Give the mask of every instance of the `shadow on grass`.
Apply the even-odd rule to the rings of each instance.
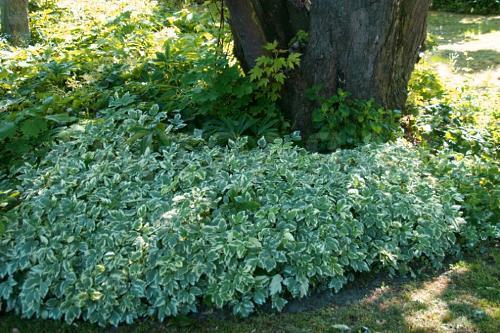
[[[417,282],[412,289],[405,296],[412,302],[416,302],[427,305],[421,309],[414,309],[408,308],[403,311],[405,320],[411,331],[434,332],[480,332],[491,333],[500,332],[500,248],[489,248],[486,253],[472,257],[454,264],[451,269],[429,280]]]
[[[500,16],[494,16],[490,17],[486,16],[464,15],[438,12],[431,12],[429,16],[429,32],[432,34],[437,36],[440,44],[454,43],[467,41],[473,39],[473,35],[480,35],[485,34],[499,30],[500,22]]]
[[[451,61],[455,69],[460,72],[475,73],[490,69],[500,65],[500,52],[494,50],[486,49],[482,50],[465,52],[446,49],[443,49],[436,52],[434,55],[444,60]]]
[[[449,314],[449,322],[454,323],[469,322],[474,324],[480,332],[500,332],[500,251],[498,250],[485,254],[481,260],[461,263],[458,269],[462,271],[461,273],[452,275],[450,287],[441,295],[441,299],[448,304]]]

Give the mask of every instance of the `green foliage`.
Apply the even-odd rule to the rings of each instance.
[[[147,149],[158,150],[160,146],[164,146],[170,144],[171,142],[169,135],[172,131],[181,129],[187,125],[182,120],[178,112],[173,119],[169,120],[169,124],[163,122],[167,116],[165,112],[159,112],[159,106],[155,104],[150,109],[148,112],[149,116],[154,117],[148,124],[145,117],[140,118],[136,125],[130,128],[130,132],[134,134],[127,142],[131,144],[139,142],[141,147],[142,151],[146,151]]]
[[[464,208],[464,213],[469,222],[460,238],[463,243],[470,247],[474,247],[489,239],[500,239],[500,193],[498,185],[500,182],[500,176],[498,172],[500,165],[497,152],[495,159],[469,153],[467,154],[462,154],[450,149],[444,149],[433,155],[429,155],[429,164],[433,170],[432,172],[444,182],[448,182],[449,186],[455,187],[463,196],[463,201],[461,204]]]
[[[179,61],[171,64],[180,72],[183,64],[194,62],[209,53],[215,53],[215,36],[219,29],[210,18],[209,10],[200,8],[195,14],[188,8],[180,11],[176,6],[154,8],[152,3],[149,9],[133,10],[146,5],[138,1],[130,1],[124,8],[124,3],[119,1],[97,2],[91,6],[87,4],[64,7],[64,3],[40,1],[32,4],[31,22],[36,44],[26,49],[14,48],[0,40],[0,152],[2,156],[2,167],[20,162],[32,154],[43,155],[43,146],[47,146],[61,128],[80,119],[93,119],[116,93],[121,96],[128,92],[134,95],[136,104],[157,99],[167,100],[172,95],[177,95],[185,83],[177,81],[167,90],[164,83],[154,86],[170,73],[166,71],[154,73],[157,79],[147,82],[149,64],[153,62],[156,51],[167,41],[180,39],[176,45],[183,50],[174,50]],[[102,6],[106,6],[106,16],[99,16],[99,12],[104,12]],[[162,105],[162,109],[168,106],[172,110],[171,105]],[[199,49],[206,49],[205,53]]]
[[[21,112],[6,112],[3,118],[0,122],[0,142],[3,142],[2,154],[5,159],[1,162],[7,163],[18,156],[29,155],[31,147],[40,145],[40,141],[46,141],[50,136],[50,128],[56,125],[68,124],[77,120],[77,118],[68,113],[53,113],[51,106],[55,103],[53,97],[49,97],[42,101],[40,105],[25,109]],[[4,105],[11,106],[18,101],[10,101],[8,99]]]
[[[265,303],[280,311],[290,298],[302,297],[317,288],[339,289],[357,273],[385,269],[391,272],[413,273],[413,265],[422,262],[439,268],[446,255],[460,251],[460,245],[473,246],[487,238],[499,239],[497,133],[477,131],[469,114],[470,104],[455,105],[431,72],[422,72],[412,79],[412,119],[409,127],[422,150],[402,141],[380,145],[372,144],[396,138],[400,114],[377,107],[373,102],[352,100],[345,91],[319,102],[321,106],[314,114],[315,133],[308,144],[322,151],[371,143],[363,147],[324,155],[309,153],[293,144],[299,133],[281,138],[290,127],[276,106],[286,76],[300,63],[300,54],[279,51],[276,44],[266,46],[270,56],[260,58],[249,76],[245,76],[228,53],[227,33],[213,17],[214,5],[178,8],[172,0],[155,7],[148,1],[98,1],[86,6],[59,7],[52,4],[35,8],[32,21],[36,44],[28,49],[15,49],[0,41],[0,152],[11,173],[2,173],[0,188],[0,231],[0,307],[30,317],[64,319],[70,323],[80,318],[100,325],[128,323],[144,317],[164,318],[193,312],[200,308],[230,308],[237,315],[246,316]],[[94,6],[107,6],[105,18],[95,14]],[[292,43],[303,44],[308,35],[300,32]],[[145,6],[138,12],[127,6]]]
[[[432,0],[432,8],[437,10],[441,10],[460,13],[473,14],[479,14],[494,15],[500,13],[500,0]]]
[[[133,325],[124,325],[112,330],[116,333],[166,333],[196,332],[203,333],[221,332],[242,333],[252,332],[271,333],[286,331],[336,332],[333,327],[349,326],[352,332],[392,332],[409,333],[417,330],[430,331],[437,327],[460,327],[465,331],[475,331],[497,333],[499,326],[498,318],[495,314],[500,308],[500,249],[493,246],[485,251],[475,252],[438,275],[423,276],[417,280],[406,281],[402,284],[397,281],[382,281],[384,295],[376,302],[367,302],[365,297],[352,297],[353,292],[357,295],[361,294],[359,285],[352,285],[356,290],[345,291],[349,298],[341,297],[335,302],[340,304],[333,306],[322,306],[314,311],[315,305],[308,303],[303,305],[308,311],[285,313],[278,315],[262,312],[244,320],[227,316],[210,315],[202,318],[183,316],[169,319],[165,324],[159,324],[153,320],[142,320]],[[10,332],[15,327],[21,332],[95,333],[102,333],[103,329],[87,323],[68,324],[58,321],[34,319],[27,320],[13,314],[3,314],[0,323],[0,332]],[[361,291],[370,291],[364,284],[372,285],[368,282],[361,284]],[[443,304],[438,307],[431,306],[427,308],[425,304]],[[440,280],[447,283],[435,283]],[[425,303],[416,300],[425,299]]]
[[[5,213],[11,209],[18,204],[21,194],[18,190],[16,190],[12,183],[12,180],[4,178],[4,174],[0,174],[0,232],[0,236],[1,236],[8,221],[8,219]]]
[[[426,65],[419,65],[413,72],[408,85],[409,94],[407,104],[410,111],[417,112],[419,111],[414,109],[440,100],[445,96],[446,90],[437,73]]]
[[[254,138],[265,136],[269,141],[274,139],[288,126],[275,102],[278,96],[276,92],[260,83],[253,82],[251,77],[244,76],[236,65],[230,65],[225,57],[211,56],[205,57],[200,63],[195,64],[192,72],[188,74],[181,73],[183,82],[188,82],[192,89],[185,89],[185,94],[177,105],[185,106],[179,109],[194,127],[203,128],[206,137],[212,137],[215,141],[222,143],[246,136],[252,137],[252,145],[256,144]]]
[[[196,311],[200,304],[210,307],[230,306],[236,314],[246,316],[261,304],[269,302],[280,311],[290,297],[302,297],[318,286],[340,289],[357,272],[381,269],[409,272],[414,261],[425,260],[438,268],[447,254],[458,250],[455,239],[467,225],[460,212],[461,193],[433,176],[416,151],[402,142],[338,152],[330,155],[311,154],[282,139],[269,143],[259,139],[259,148],[247,150],[245,140],[230,141],[228,148],[206,146],[200,137],[165,132],[171,143],[155,152],[142,148],[140,142],[131,139],[137,126],[149,127],[157,123],[156,107],[146,113],[127,106],[104,109],[101,119],[84,126],[76,125],[61,133],[61,139],[38,165],[26,164],[18,170],[25,198],[22,203],[11,211],[11,219],[0,242],[0,297],[6,308],[28,316],[74,321],[79,318],[102,325],[133,321],[140,317],[153,316],[161,320],[168,316]],[[174,115],[169,115],[170,122],[176,122]]]
[[[286,72],[292,70],[300,65],[301,53],[290,53],[287,57],[279,56],[288,52],[277,49],[279,43],[275,42],[265,46],[265,50],[272,53],[272,57],[264,56],[258,58],[255,65],[250,72],[250,80],[255,83],[257,89],[262,89],[257,95],[257,99],[262,96],[267,97],[270,101],[274,102],[278,100],[282,89],[286,79]]]
[[[259,58],[258,63],[249,76],[244,76],[236,64],[230,62],[227,56],[219,53],[216,49],[205,46],[206,38],[198,34],[197,38],[187,36],[165,42],[164,52],[157,53],[156,59],[135,71],[131,80],[142,81],[148,84],[130,85],[130,89],[136,94],[147,95],[159,101],[162,108],[169,110],[178,110],[188,122],[190,129],[201,128],[205,137],[211,137],[214,142],[223,143],[248,135],[252,146],[256,146],[256,139],[263,136],[271,142],[290,127],[276,103],[287,72],[299,64],[299,54],[290,54],[284,57],[282,51],[276,50],[276,45],[270,44],[267,49],[274,56]],[[193,58],[186,57],[193,54]]]
[[[485,156],[492,157],[496,150],[492,132],[486,128],[481,129],[474,125],[473,114],[469,108],[464,108],[460,106],[451,104],[436,104],[423,107],[419,109],[419,114],[416,120],[414,129],[417,139],[430,148],[436,150],[443,148],[449,148],[455,151],[466,154],[474,154],[478,156]]]
[[[55,0],[29,0],[28,4],[29,6],[29,11],[32,12],[42,10],[52,10],[57,8],[57,1]]]
[[[436,74],[424,64],[413,75],[410,85],[409,109],[413,113],[408,116],[409,122],[408,133],[426,150],[424,154],[435,175],[457,189],[463,196],[462,204],[466,216],[470,223],[466,229],[463,241],[469,246],[476,246],[482,241],[489,238],[500,238],[499,230],[500,214],[500,193],[498,189],[500,178],[498,172],[500,167],[499,160],[500,134],[497,121],[499,112],[493,112],[490,121],[481,125],[477,123],[477,115],[485,112],[478,107],[476,99],[464,93],[446,89]]]
[[[376,105],[373,100],[367,101],[350,98],[349,93],[339,90],[337,94],[325,100],[321,101],[321,107],[313,112],[312,118],[313,124],[316,131],[311,137],[308,144],[316,150],[325,151],[331,151],[340,148],[351,148],[365,143],[374,142],[383,142],[396,138],[399,127],[400,112],[396,110],[387,110]]]
[[[443,105],[435,105],[424,108],[416,123],[416,132],[424,147],[431,149],[436,154],[430,158],[430,163],[435,166],[434,173],[442,179],[446,179],[464,195],[464,206],[466,215],[472,223],[476,226],[466,238],[469,240],[473,239],[470,245],[477,245],[479,241],[492,237],[499,238],[498,227],[500,220],[500,192],[497,187],[500,182],[499,169],[499,149],[500,141],[495,138],[495,129],[481,128],[473,125],[471,109],[461,109],[457,106]]]

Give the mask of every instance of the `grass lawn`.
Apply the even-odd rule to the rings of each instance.
[[[429,52],[428,57],[433,68],[437,71],[448,87],[459,89],[465,89],[476,98],[484,109],[498,112],[500,100],[500,16],[486,16],[464,15],[434,12],[429,15],[429,32],[436,38],[437,46]]]

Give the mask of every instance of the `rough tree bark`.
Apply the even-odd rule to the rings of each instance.
[[[316,105],[307,98],[306,91],[312,87],[321,87],[320,92],[324,97],[333,96],[339,87],[350,92],[355,98],[366,99],[374,98],[378,103],[388,108],[403,109],[407,98],[406,87],[426,36],[427,14],[431,0],[226,0],[231,17],[231,25],[235,42],[235,53],[245,71],[249,70],[255,63],[256,58],[264,54],[263,45],[274,40],[278,41],[281,48],[287,49],[291,39],[300,29],[309,32],[309,41],[304,50],[300,68],[289,76],[283,92],[283,104],[297,128],[306,136],[311,132],[311,115]]]
[[[11,42],[16,45],[21,45],[28,44],[30,40],[30,36],[28,12],[28,0],[0,0],[1,16],[1,32],[6,35]]]

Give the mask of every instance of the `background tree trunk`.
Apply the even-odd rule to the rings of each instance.
[[[289,41],[300,28],[309,32],[309,42],[304,51],[300,69],[289,76],[282,96],[284,107],[294,123],[295,128],[301,130],[306,137],[312,131],[311,113],[318,106],[306,96],[307,89],[318,86],[323,97],[333,96],[339,87],[351,93],[355,98],[366,99],[372,98],[384,107],[403,109],[407,98],[407,84],[426,36],[427,15],[431,0],[313,0],[309,11],[309,0],[226,0],[231,16],[231,24],[235,41],[235,53],[245,70],[252,67],[257,57],[264,54],[262,47],[265,43],[277,40],[281,48],[287,49]]]
[[[1,32],[7,36],[7,37],[13,44],[18,45],[28,44],[30,40],[30,36],[28,12],[28,0],[0,0],[1,14]]]

